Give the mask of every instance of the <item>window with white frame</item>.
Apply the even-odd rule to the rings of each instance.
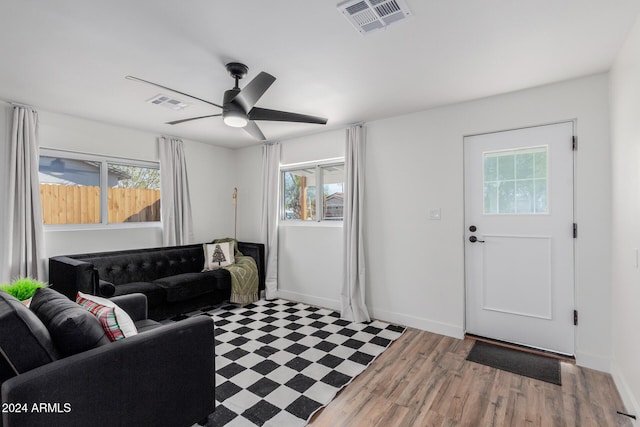
[[[45,149],[40,151],[39,168],[39,176],[43,218],[44,225],[112,224],[127,223],[160,222],[160,183],[159,164],[155,162],[140,161]]]
[[[287,221],[291,220],[314,221],[339,221],[343,219],[344,196],[344,161],[325,163],[315,163],[291,166],[282,166],[281,171],[281,220]]]

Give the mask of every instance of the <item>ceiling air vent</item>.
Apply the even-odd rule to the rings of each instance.
[[[181,110],[189,106],[190,104],[181,101],[162,94],[158,94],[152,98],[147,100],[147,102],[165,107],[175,111]]]
[[[364,34],[379,29],[384,28],[393,23],[404,19],[412,15],[404,0],[348,0],[337,4],[338,9],[356,29],[359,33]]]

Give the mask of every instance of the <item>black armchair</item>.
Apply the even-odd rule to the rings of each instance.
[[[140,294],[130,294],[113,300],[129,313],[141,332],[134,336],[51,362],[19,374],[4,381],[1,388],[3,426],[139,426],[143,425],[164,426],[190,426],[203,420],[215,409],[214,331],[212,318],[200,316],[161,326],[146,319],[146,298]],[[14,305],[13,310],[22,310]]]

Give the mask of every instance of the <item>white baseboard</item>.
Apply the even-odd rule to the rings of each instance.
[[[432,320],[395,312],[368,307],[370,316],[378,320],[410,327],[460,339],[464,338],[464,329],[461,327]],[[339,300],[320,297],[284,290],[278,289],[277,296],[281,298],[316,306],[328,308],[339,311],[341,308],[341,304]]]
[[[623,375],[622,376],[614,360],[611,367],[611,374],[623,401],[627,413],[640,417],[640,406],[636,398],[633,394]],[[640,420],[634,420],[630,418],[632,424],[636,427],[640,426]]]
[[[278,289],[276,293],[279,298],[281,298],[314,306],[326,308],[339,311],[341,307],[340,301],[327,298],[319,297],[301,293]]]
[[[610,373],[611,371],[611,360],[608,358],[578,351],[576,351],[575,357],[577,365],[583,367],[600,371]]]
[[[418,329],[459,339],[464,339],[464,331],[463,327],[436,321],[430,319],[422,318],[401,313],[387,311],[374,308],[370,308],[370,313],[371,317],[387,322],[393,323]]]

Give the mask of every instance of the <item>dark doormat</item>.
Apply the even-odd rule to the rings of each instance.
[[[556,359],[526,352],[503,347],[480,341],[476,341],[473,347],[467,356],[467,360],[532,378],[558,385],[561,385],[560,361]]]

